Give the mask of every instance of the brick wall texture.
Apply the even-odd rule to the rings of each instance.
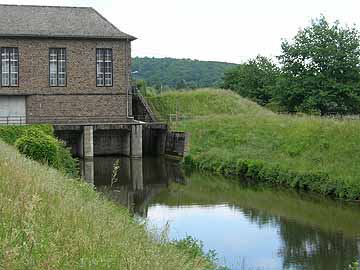
[[[0,87],[0,95],[17,95],[26,96],[26,105],[27,119],[29,123],[38,122],[97,122],[126,122],[127,108],[128,101],[131,115],[131,96],[127,96],[128,88],[130,95],[131,57],[130,42],[123,40],[81,40],[35,39],[0,39],[0,47],[17,47],[19,51],[19,87]],[[67,87],[49,87],[49,48],[66,48],[67,58],[66,64],[67,70]],[[113,48],[113,87],[96,87],[96,48]]]

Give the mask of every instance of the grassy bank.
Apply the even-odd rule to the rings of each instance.
[[[259,181],[280,185],[284,185],[351,200],[360,199],[360,173],[359,169],[360,159],[360,121],[343,121],[316,117],[280,115],[274,113],[229,91],[204,89],[199,91],[165,93],[161,95],[149,98],[154,110],[163,117],[176,113],[176,107],[179,114],[188,114],[193,116],[191,120],[181,121],[176,124],[176,129],[191,132],[190,154],[185,163],[198,168],[226,175],[246,177]]]
[[[192,255],[155,236],[149,236],[144,227],[134,222],[126,210],[119,207],[108,201],[86,184],[76,180],[68,178],[58,171],[26,158],[18,153],[15,148],[0,141],[0,269],[135,269],[167,269],[204,269],[208,263],[201,257]]]

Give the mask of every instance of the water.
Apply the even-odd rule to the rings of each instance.
[[[83,172],[90,182],[114,201],[129,208],[134,215],[147,219],[150,225],[161,229],[169,224],[169,238],[180,239],[190,235],[202,241],[206,250],[215,249],[221,262],[232,270],[245,269],[295,269],[344,270],[352,262],[360,258],[360,206],[356,204],[348,204],[288,190],[256,186],[234,180],[197,173],[185,176],[177,163],[156,158],[136,159],[121,158],[118,178],[112,180],[113,164],[117,158],[112,157],[95,158],[94,162],[88,161],[83,167]]]

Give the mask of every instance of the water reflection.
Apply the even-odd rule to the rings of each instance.
[[[206,249],[215,249],[231,269],[294,269],[345,270],[348,264],[360,257],[360,207],[355,204],[347,204],[291,191],[250,185],[246,183],[195,173],[186,178],[177,163],[156,158],[138,159],[121,158],[119,176],[112,180],[113,164],[117,158],[113,157],[94,158],[93,164],[85,162],[83,166],[84,175],[94,179],[89,181],[113,200],[129,208],[133,213],[147,218],[149,222],[160,227],[170,221],[170,238],[181,238],[191,235],[203,241]],[[235,266],[243,260],[246,262],[241,266]]]
[[[95,186],[97,190],[103,193],[112,200],[128,208],[132,212],[142,217],[146,217],[149,204],[152,198],[172,182],[179,183],[185,183],[185,179],[181,169],[178,163],[174,161],[150,157],[141,159],[137,158],[115,157],[96,157],[91,160],[83,160],[81,163],[82,175],[85,180]],[[120,167],[117,175],[115,179],[112,177],[115,160],[119,160]]]

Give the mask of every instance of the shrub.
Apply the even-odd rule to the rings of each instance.
[[[30,158],[40,162],[50,164],[48,165],[53,166],[56,164],[58,153],[58,144],[55,138],[52,137],[39,130],[40,131],[32,130],[27,130],[20,138],[16,140],[15,145],[19,152]]]
[[[79,173],[78,165],[78,161],[72,157],[72,155],[69,149],[67,148],[66,147],[64,142],[62,141],[57,140],[57,158],[53,168],[55,168],[66,174],[73,177],[77,177]]]
[[[360,268],[360,266],[358,262],[355,262],[353,263],[348,266],[348,270],[359,270]]]
[[[0,138],[9,144],[14,144],[19,151],[19,152],[32,159],[53,167],[64,173],[74,177],[78,176],[78,170],[77,161],[72,157],[70,152],[62,141],[57,140],[54,136],[52,127],[48,125],[37,125],[33,126],[9,126],[0,128]]]
[[[14,145],[17,139],[19,138],[25,133],[29,131],[41,131],[46,134],[49,135],[53,136],[53,129],[51,125],[26,125],[22,126],[10,125],[8,126],[0,126],[0,139],[1,139],[6,143],[12,145]]]

